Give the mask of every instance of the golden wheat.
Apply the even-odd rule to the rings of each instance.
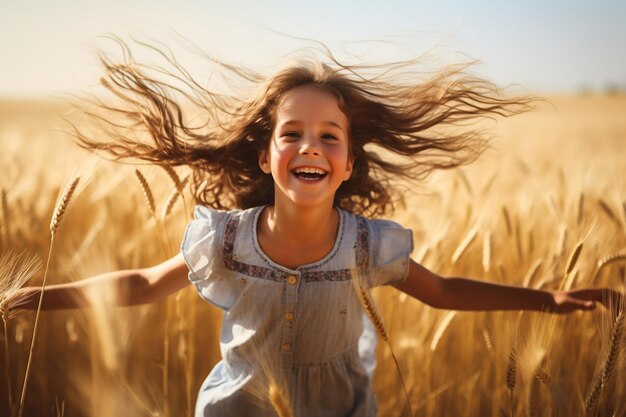
[[[489,272],[491,264],[491,232],[486,232],[483,238],[483,251],[482,264],[484,272]]]
[[[598,198],[598,203],[603,212],[608,216],[610,220],[614,222],[617,226],[621,226],[618,216],[615,213],[611,208],[607,202],[605,202],[601,197],[599,200]]]
[[[577,215],[577,222],[576,220],[577,225],[580,225],[583,219],[584,209],[584,194],[582,191],[579,196],[578,206]]]
[[[165,219],[169,215],[172,210],[174,205],[182,194],[182,190],[185,186],[189,179],[189,176],[186,176],[181,182],[180,188],[176,187],[172,192],[166,203],[165,207],[163,211],[162,218]]]
[[[19,295],[18,291],[35,275],[41,266],[40,261],[35,257],[28,258],[8,252],[0,257],[0,311],[2,316],[4,337],[5,363],[8,403],[11,416],[14,408],[12,389],[11,366],[8,327],[8,323],[14,309],[19,306],[23,300]]]
[[[52,251],[54,244],[54,238],[57,230],[70,204],[80,178],[81,177],[75,176],[66,187],[61,198],[55,208],[50,224],[51,236],[50,241],[50,245],[45,268],[41,289],[33,327],[33,334],[30,347],[21,396],[18,416],[22,417],[29,377],[33,352],[36,340],[38,325],[46,284]]]
[[[69,183],[66,187],[61,198],[59,202],[55,208],[50,225],[50,230],[53,238],[57,230],[61,223],[66,211],[72,200],[71,200],[80,179],[80,177],[76,176]]]
[[[510,413],[512,417],[514,412],[513,396],[513,392],[515,388],[516,384],[517,366],[517,353],[515,349],[512,349],[509,355],[507,366],[506,379],[506,385],[509,391],[510,397]]]
[[[389,342],[387,331],[382,318],[373,300],[365,288],[359,284],[357,288],[357,292],[361,303],[367,315],[371,321],[379,335],[385,342]]]
[[[1,197],[1,202],[0,206],[2,223],[0,230],[0,243],[1,245],[0,249],[4,250],[4,248],[9,246],[11,239],[9,225],[9,219],[10,219],[8,203],[7,192],[4,188],[2,188]]]
[[[459,245],[451,257],[451,261],[453,264],[457,262],[462,255],[470,244],[472,243],[478,233],[479,227],[477,223],[468,233]]]
[[[374,301],[371,297],[365,285],[364,278],[357,270],[352,270],[352,282],[358,296],[360,302],[367,315],[374,326],[379,335],[386,343],[389,347],[394,362],[406,397],[409,414],[412,417],[413,415],[412,407],[408,391],[396,356],[390,342],[387,331],[382,318]]]
[[[152,215],[156,217],[155,199],[149,184],[144,176],[139,169],[135,169],[135,174],[140,184],[143,191],[144,197]]]
[[[582,251],[583,247],[583,243],[581,240],[577,245],[574,250],[571,254],[568,260],[567,265],[559,286],[559,290],[569,290],[573,281],[570,274],[576,265]]]
[[[578,286],[620,286],[624,261],[617,258],[605,264],[594,280],[594,273],[608,254],[623,254],[626,247],[626,203],[614,199],[624,195],[626,180],[610,173],[624,171],[624,158],[618,158],[625,133],[621,119],[608,127],[617,133],[607,137],[605,121],[618,120],[626,107],[625,98],[585,97],[558,101],[559,112],[565,117],[575,112],[584,116],[566,120],[573,126],[567,137],[547,128],[543,113],[504,128],[501,136],[516,136],[521,140],[507,140],[501,160],[508,164],[509,153],[518,155],[530,165],[530,173],[522,178],[489,157],[463,171],[479,195],[469,196],[458,177],[459,193],[453,194],[444,186],[452,173],[437,172],[435,182],[423,184],[427,195],[431,193],[439,204],[429,204],[429,196],[407,197],[407,211],[397,211],[392,219],[414,229],[418,261],[441,273],[474,276],[485,270],[481,253],[470,245],[454,266],[448,261],[476,218],[486,220],[479,233],[490,232],[490,279],[506,283],[522,279],[531,286],[558,287],[576,238],[596,218],[600,219],[570,273],[578,273]],[[508,408],[508,390],[505,381],[506,355],[500,367],[494,355],[507,345],[502,330],[509,326],[508,313],[457,314],[432,352],[428,347],[446,312],[437,311],[386,287],[378,289],[376,303],[394,331],[387,336],[393,341],[397,331],[397,358],[413,398],[420,398],[420,415],[482,415]],[[83,369],[106,367],[108,347],[90,341],[74,323],[84,322],[87,329],[98,324],[95,317],[70,312],[47,315],[45,322],[46,350],[37,348],[28,393],[41,401],[30,400],[24,414],[50,415],[49,380],[58,381],[58,396],[74,414],[113,417],[121,414],[96,407],[103,402],[100,393],[107,389],[107,400],[128,406],[123,416],[163,415],[161,385],[162,362],[155,365],[155,358],[161,358],[163,347],[162,329],[134,318],[161,319],[165,306],[161,305],[106,310],[112,323],[128,323],[117,348],[122,355],[119,370],[104,379],[96,375],[85,379]],[[73,276],[78,265],[91,265],[104,254],[115,257],[118,269],[154,264],[164,258],[156,244],[158,229],[141,229],[144,219],[118,185],[129,179],[114,165],[106,165],[90,198],[90,210],[76,209],[68,238],[51,267],[50,277]],[[63,167],[42,171],[53,157],[43,141],[24,136],[12,142],[11,119],[0,130],[0,161],[5,169],[0,179],[3,196],[3,245],[44,254],[48,249],[48,238],[37,230],[50,222],[44,210],[51,189],[59,188]],[[548,353],[557,369],[576,363],[540,390],[544,415],[580,415],[587,393],[577,402],[580,383],[594,371],[597,332],[592,312],[558,319]],[[188,320],[186,377],[180,371],[182,357],[171,355],[170,404],[189,404],[209,369],[219,360],[220,311],[205,303],[189,288],[181,305],[181,315]],[[373,381],[382,417],[406,414],[393,372],[383,372],[393,365],[389,354],[378,354],[378,372]],[[621,415],[626,388],[616,376],[623,366],[619,359],[597,407],[599,415]],[[9,322],[11,352],[25,359],[32,322],[25,315]],[[594,134],[615,152],[599,154],[574,123],[585,119],[585,131]],[[184,220],[175,206],[167,219],[173,233],[184,231]],[[522,373],[523,362],[520,358],[515,395],[532,384]],[[113,389],[112,381],[138,385],[135,396]],[[596,130],[590,114],[600,107],[612,110],[602,113],[602,131]],[[528,325],[530,331],[553,316],[531,313]],[[516,262],[513,235],[522,235],[523,262]],[[602,198],[620,219],[618,229],[596,199]],[[11,365],[15,388],[26,361],[14,360]],[[14,150],[13,142],[33,143],[27,158]],[[154,196],[169,196],[167,187],[153,182]],[[567,182],[555,181],[559,164],[568,175]],[[518,401],[514,410],[519,416],[529,414]],[[268,386],[263,384],[261,395],[267,404]],[[506,227],[502,205],[506,207],[510,225]],[[169,411],[184,415],[182,405]],[[77,355],[56,355],[69,349]],[[58,148],[65,154],[75,151],[71,148]],[[555,148],[563,158],[552,158]],[[537,339],[542,332],[534,331],[531,337]],[[553,407],[548,407],[548,389]],[[550,192],[546,207],[543,199]],[[97,224],[105,225],[92,233]],[[466,217],[471,206],[472,218]],[[37,180],[44,173],[46,181]]]
[[[510,236],[512,233],[512,225],[510,215],[508,210],[506,206],[502,206],[502,212],[505,222],[507,233]]]
[[[185,185],[176,172],[172,166],[168,165],[160,165],[166,172],[174,184],[179,193],[182,193],[183,190]]]
[[[617,253],[612,255],[605,257],[601,259],[597,262],[597,267],[592,282],[595,282],[597,278],[604,269],[613,264],[622,261],[626,260],[626,253]]]
[[[615,320],[612,332],[608,351],[601,371],[598,375],[587,397],[585,404],[585,415],[590,415],[594,411],[605,388],[611,376],[617,360],[623,334],[624,316],[624,310],[622,309]]]

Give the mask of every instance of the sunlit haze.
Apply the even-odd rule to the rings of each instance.
[[[49,96],[80,92],[95,84],[102,72],[93,49],[101,35],[114,34],[128,40],[131,36],[163,42],[179,53],[184,37],[200,48],[222,59],[251,66],[266,65],[304,44],[288,37],[314,39],[327,43],[340,57],[343,49],[350,52],[364,41],[393,41],[395,46],[381,42],[370,42],[367,46],[376,49],[376,56],[392,59],[403,51],[414,56],[429,52],[433,54],[434,65],[477,58],[482,63],[474,70],[499,84],[515,84],[532,91],[552,92],[601,91],[608,89],[626,89],[626,49],[622,46],[626,37],[626,2],[617,0],[583,1],[533,1],[517,2],[473,1],[336,1],[322,0],[306,2],[290,0],[272,1],[140,1],[124,2],[117,0],[97,2],[26,0],[5,2],[0,7],[0,97]],[[202,72],[202,63],[193,69]]]

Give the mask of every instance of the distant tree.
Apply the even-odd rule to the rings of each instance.
[[[620,94],[621,90],[619,82],[609,81],[605,83],[604,87],[604,91],[606,95],[611,95],[611,96]]]

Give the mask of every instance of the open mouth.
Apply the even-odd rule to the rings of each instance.
[[[326,176],[327,172],[321,168],[307,167],[301,167],[303,168],[298,168],[291,170],[291,173],[299,179],[305,181],[316,181],[320,180]]]

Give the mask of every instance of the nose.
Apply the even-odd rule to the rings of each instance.
[[[305,155],[316,155],[316,156],[320,155],[320,144],[318,139],[314,135],[308,134],[303,137],[303,139],[301,142],[300,150],[300,154]]]

